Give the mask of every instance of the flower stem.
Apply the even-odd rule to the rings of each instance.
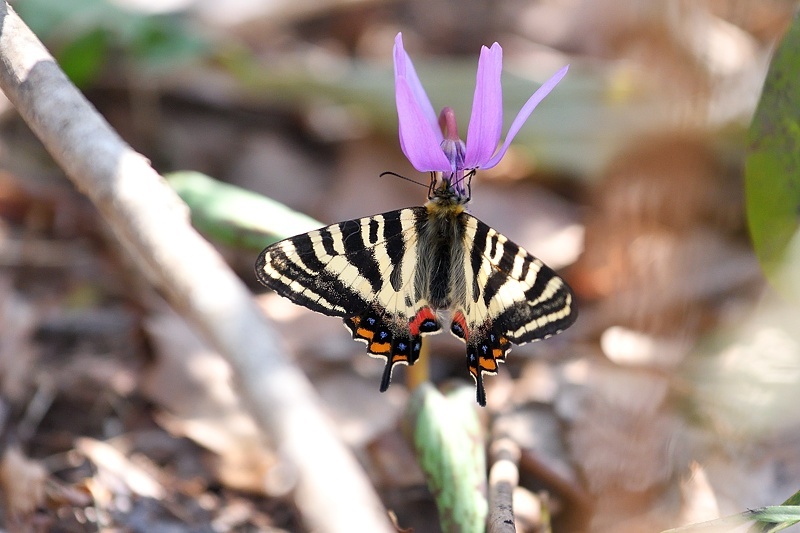
[[[429,343],[426,337],[422,337],[422,346],[420,352],[420,356],[418,360],[413,366],[409,366],[406,375],[406,383],[409,390],[413,392],[423,383],[429,381],[430,377],[430,354]]]

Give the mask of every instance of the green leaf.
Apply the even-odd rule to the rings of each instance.
[[[164,70],[196,59],[205,56],[210,50],[210,45],[203,37],[187,30],[179,20],[169,17],[149,19],[147,24],[142,26],[133,40],[132,51],[137,60],[142,61],[147,67]]]
[[[408,405],[406,417],[408,429],[420,464],[424,472],[430,489],[436,500],[442,530],[446,533],[484,533],[487,516],[485,446],[475,407],[473,387],[462,387],[445,397],[429,383],[425,383],[416,389]]]
[[[760,101],[748,133],[748,152],[745,171],[745,187],[748,223],[756,254],[769,280],[783,293],[789,293],[795,298],[800,297],[800,191],[800,18],[796,18],[775,53],[767,75]]]
[[[110,10],[118,10],[118,8],[109,5],[106,0],[60,0],[56,2],[49,0],[18,0],[14,7],[20,16],[41,40],[48,40],[55,34],[61,34],[65,31],[69,31],[77,25],[81,26],[81,30],[86,29],[80,22],[90,20],[95,21],[105,16],[104,14]]]
[[[782,505],[780,506],[770,506],[751,510],[734,515],[714,520],[667,530],[661,533],[680,533],[725,532],[749,523],[753,525],[749,531],[754,532],[773,533],[800,522],[800,506],[790,505]]]
[[[797,491],[785,501],[781,505],[788,506],[796,506],[800,505],[800,491]]]
[[[20,0],[18,7],[21,16],[41,39],[55,50],[59,61],[76,84],[88,82],[101,70],[109,50],[114,50],[123,61],[134,62],[135,66],[164,71],[208,55],[211,51],[210,41],[198,29],[191,26],[183,15],[175,14],[148,15],[125,9],[105,0]]]
[[[80,36],[61,49],[57,55],[58,63],[73,83],[79,87],[84,87],[93,81],[100,73],[108,58],[109,46],[109,35],[105,30],[98,28]]]
[[[791,496],[780,506],[765,509],[770,509],[777,510],[773,513],[765,515],[766,519],[761,521],[760,530],[764,533],[775,533],[800,522],[800,490]]]
[[[325,225],[276,201],[238,187],[218,181],[201,173],[192,171],[181,171],[172,173],[166,176],[168,182],[190,208],[192,222],[199,231],[223,244],[247,249],[260,250],[272,243]]]

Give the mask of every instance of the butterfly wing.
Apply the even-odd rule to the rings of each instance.
[[[256,275],[261,283],[294,302],[326,315],[342,317],[353,338],[366,343],[369,354],[387,360],[380,389],[385,391],[390,382],[392,369],[397,364],[413,364],[419,356],[422,335],[438,331],[440,326],[434,314],[422,296],[423,292],[415,287],[418,226],[425,222],[425,209],[417,206],[335,224],[278,242],[263,250],[256,261]]]
[[[476,382],[478,403],[486,405],[482,374],[496,374],[498,361],[503,361],[511,343],[520,344],[547,338],[569,327],[578,318],[571,290],[555,272],[525,250],[471,215],[463,213],[465,230],[463,234],[464,255],[460,264],[453,264],[453,272],[464,275],[464,293],[454,300],[453,313],[451,332],[466,342],[469,370]]]

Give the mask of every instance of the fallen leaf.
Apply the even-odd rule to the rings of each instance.
[[[27,458],[17,446],[9,445],[6,450],[0,463],[0,485],[3,491],[5,506],[10,515],[18,517],[32,513],[44,503],[45,489],[45,484],[48,477],[48,472],[40,462]]]
[[[681,482],[680,488],[682,499],[682,507],[679,522],[683,524],[692,524],[712,520],[720,517],[720,513],[715,492],[702,465],[694,460],[690,465],[690,476]]]
[[[139,496],[160,500],[164,498],[166,494],[164,487],[150,474],[141,467],[134,463],[119,450],[107,443],[86,437],[78,438],[75,445],[76,450],[92,461],[98,469],[98,476],[109,476],[123,484],[130,492]]]
[[[219,354],[206,345],[203,341],[182,318],[173,313],[162,312],[149,317],[145,322],[145,328],[153,343],[157,361],[146,375],[142,385],[143,393],[162,409],[155,419],[173,435],[186,437],[216,454],[219,459],[213,466],[216,474],[222,483],[233,488],[261,493],[280,494],[290,489],[293,483],[291,474],[283,469],[273,470],[278,461],[263,439],[257,425],[243,406],[239,397],[233,388],[232,373],[228,364]]]

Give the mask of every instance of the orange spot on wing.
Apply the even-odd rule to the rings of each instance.
[[[480,358],[480,368],[485,371],[490,372],[497,372],[497,364],[495,360],[486,358]]]
[[[389,352],[391,348],[391,343],[381,343],[373,342],[369,344],[369,351],[376,354],[384,354]]]
[[[358,336],[368,340],[372,339],[374,335],[374,331],[364,328],[359,328],[355,331]]]

